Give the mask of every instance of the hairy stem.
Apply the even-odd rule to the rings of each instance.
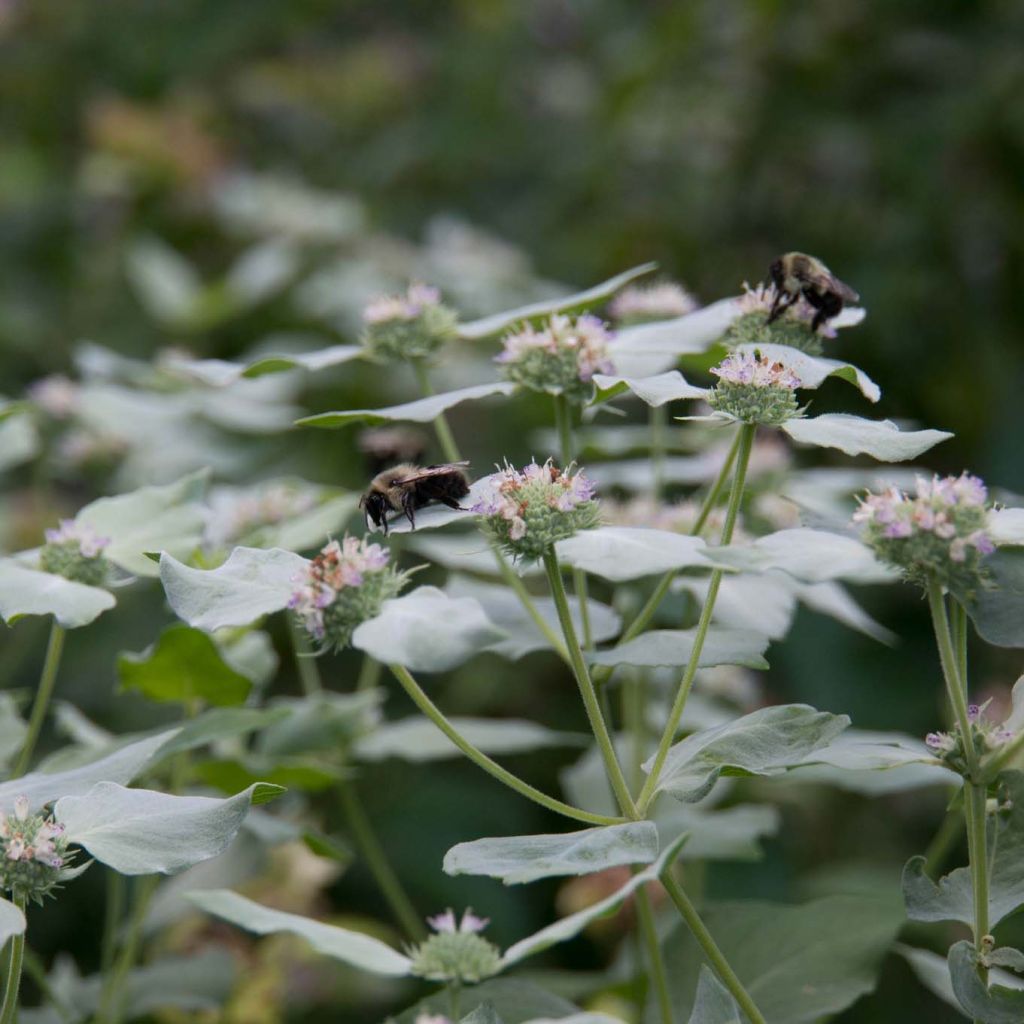
[[[654,797],[659,777],[676,734],[700,661],[701,654],[710,626],[723,574],[720,569],[711,573],[708,590],[696,630],[691,654],[680,681],[675,699],[659,743],[652,767],[638,800],[638,807],[644,815]],[[736,463],[725,521],[721,536],[721,544],[726,545],[731,541],[743,495],[746,473],[756,429],[755,425],[745,424],[741,427]]]
[[[322,683],[318,667],[306,631],[290,612],[286,612],[289,622],[289,630],[296,669],[305,696],[312,696],[322,692]]]
[[[53,693],[60,664],[66,634],[64,629],[55,619],[52,624],[43,666],[31,712],[26,736],[13,770],[12,779],[25,774],[31,761]]]
[[[10,943],[10,950],[4,989],[3,1002],[0,1008],[0,1024],[14,1024],[17,1018],[19,993],[25,944],[25,932],[12,936]],[[24,896],[15,896],[13,902],[24,913],[26,901]]]
[[[574,820],[596,825],[621,824],[625,818],[595,814],[569,805],[538,790],[498,764],[467,740],[452,724],[430,699],[404,666],[393,664],[388,667],[421,712],[437,726],[466,757],[493,777],[520,794],[553,812]]]
[[[364,692],[376,688],[379,682],[382,667],[381,663],[368,654],[364,654],[356,686],[356,692]]]

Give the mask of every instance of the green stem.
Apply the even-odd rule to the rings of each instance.
[[[6,977],[2,1007],[0,1007],[0,1024],[12,1024],[16,1021],[18,1009],[18,999],[22,970],[25,942],[25,932],[12,936]],[[16,895],[13,900],[16,906],[24,913],[26,901],[24,896]]]
[[[705,497],[699,514],[689,532],[691,536],[696,536],[701,532],[712,510],[717,506],[723,489],[730,476],[739,447],[742,430],[738,430],[716,479]],[[669,591],[678,574],[678,570],[669,570],[661,579],[643,607],[622,634],[619,640],[620,644],[625,643],[642,633],[647,627]],[[597,667],[593,675],[595,685],[601,686],[614,672],[613,667]]]
[[[426,937],[426,931],[410,899],[393,869],[374,831],[353,783],[347,780],[340,783],[339,790],[342,807],[353,837],[359,850],[371,872],[394,917],[412,942],[422,942]]]
[[[650,972],[659,1008],[661,1024],[674,1024],[672,1005],[662,953],[659,942],[650,898],[645,886],[641,886],[635,893],[635,903],[638,921],[650,964]]]
[[[562,638],[543,617],[523,581],[504,557],[496,545],[492,543],[492,547],[500,573],[503,579],[516,594],[527,613],[560,657],[568,663],[569,655]]]
[[[654,797],[659,777],[676,734],[699,664],[702,651],[710,626],[723,574],[720,569],[711,573],[709,586],[695,634],[690,657],[680,681],[675,699],[659,743],[652,767],[638,800],[638,807],[644,815]],[[726,516],[721,536],[721,545],[727,545],[731,541],[743,494],[746,474],[756,429],[753,424],[744,424],[740,430],[738,452]]]
[[[649,412],[649,419],[651,434],[651,442],[650,455],[652,466],[652,489],[654,501],[660,501],[664,491],[665,479],[664,481],[666,450],[667,413],[667,405],[651,406]]]
[[[453,434],[443,411],[433,421],[434,430],[440,447],[444,457],[447,461],[452,463],[461,461],[461,456]],[[428,397],[435,394],[429,379],[429,374],[426,364],[421,360],[413,360],[412,365],[422,392]]]
[[[25,773],[31,761],[54,689],[66,635],[64,628],[55,620],[52,624],[45,657],[39,683],[31,712],[25,739],[12,773],[12,778],[17,778]]]
[[[295,664],[305,697],[321,693],[323,688],[319,670],[307,633],[293,615],[288,613],[289,626]]]
[[[633,788],[637,790],[642,786],[643,780],[642,764],[646,757],[647,726],[646,721],[647,687],[647,679],[643,669],[634,669],[622,683],[622,715],[625,729],[631,738],[631,780]]]
[[[379,682],[382,667],[381,663],[368,654],[364,654],[356,686],[356,692],[364,692],[376,688]]]
[[[609,781],[623,814],[636,820],[640,817],[628,788],[601,710],[574,627],[557,559],[553,547],[549,547],[543,558],[544,565],[569,653],[572,667],[594,736],[604,761]]]
[[[123,1014],[123,990],[127,977],[137,958],[142,939],[143,924],[159,880],[156,875],[145,875],[136,881],[132,913],[124,943],[111,972],[107,977],[100,1003],[100,1008],[94,1020],[96,1024],[120,1024]]]
[[[405,667],[393,663],[389,668],[410,697],[424,715],[434,723],[465,756],[497,780],[529,799],[554,812],[574,820],[597,825],[621,824],[626,819],[592,813],[572,806],[547,795],[499,765],[462,736],[430,699]]]
[[[662,882],[684,921],[694,936],[712,967],[752,1024],[766,1024],[765,1019],[722,953],[693,905],[677,881],[672,876],[669,870],[662,877]]]
[[[115,959],[117,944],[117,934],[124,911],[125,893],[125,877],[113,869],[107,869],[104,925],[101,949],[101,975],[106,976],[112,967]]]

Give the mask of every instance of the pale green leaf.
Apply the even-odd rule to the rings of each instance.
[[[61,626],[70,629],[87,625],[116,604],[113,594],[105,589],[76,582],[54,574],[28,568],[11,559],[0,559],[0,616],[9,624],[24,615],[52,615]]]
[[[202,295],[202,284],[194,268],[172,248],[157,238],[139,238],[129,246],[126,269],[129,278],[143,303],[154,317],[161,321],[176,324],[186,321],[197,307]]]
[[[627,391],[631,393],[649,406],[659,407],[672,401],[692,399],[707,399],[708,389],[695,386],[686,381],[679,371],[672,370],[663,373],[640,377],[598,374],[593,379],[596,389],[594,404],[604,402],[619,396]]]
[[[0,898],[0,946],[4,945],[8,939],[25,932],[27,926],[24,914],[15,904],[5,898]]]
[[[607,526],[581,532],[556,544],[557,557],[564,564],[616,582],[626,581],[688,567],[710,568],[713,564],[710,559],[717,556],[717,552],[711,552],[702,539],[664,530]]]
[[[1024,508],[1002,508],[989,511],[987,531],[994,544],[1012,546],[1024,546]]]
[[[759,840],[776,834],[782,820],[777,808],[767,805],[738,805],[720,809],[682,803],[661,801],[657,806],[655,821],[663,846],[677,836],[687,832],[690,838],[680,853],[680,860],[731,860],[752,861],[761,859],[764,854]]]
[[[499,564],[494,552],[480,532],[437,534],[420,534],[419,513],[417,519],[417,530],[411,533],[405,545],[408,549],[447,569],[473,574],[493,577],[500,576]],[[543,566],[537,562],[517,564],[512,568],[521,578],[543,576]],[[445,506],[434,506],[439,512]]]
[[[949,1005],[959,1010],[961,1006],[954,992],[947,958],[927,950],[911,947],[898,943],[892,949],[905,959],[922,985]],[[990,982],[1011,989],[1024,990],[1024,978],[1020,978],[1003,969],[997,967],[990,970]]]
[[[185,722],[181,727],[160,749],[160,757],[167,757],[174,753],[197,749],[222,740],[227,740],[270,729],[290,716],[286,707],[272,706],[264,708],[244,707],[222,707],[206,710]]]
[[[880,388],[862,371],[853,365],[832,359],[814,356],[786,345],[768,344],[749,344],[736,347],[739,352],[757,352],[774,362],[779,361],[794,371],[800,379],[802,389],[817,389],[830,377],[837,377],[855,385],[870,402],[877,402],[880,397]]]
[[[733,997],[706,964],[701,964],[693,1009],[688,1024],[746,1024]]]
[[[982,562],[986,576],[985,586],[978,586],[972,595],[958,595],[967,609],[980,636],[989,643],[997,646],[1019,648],[1024,646],[1024,548],[1008,546],[995,551]]]
[[[486,838],[459,844],[449,850],[444,857],[443,870],[450,875],[482,875],[500,879],[507,885],[531,882],[546,877],[589,874],[622,865],[649,864],[656,859],[658,852],[658,830],[652,822],[631,822],[623,824],[557,834]]]
[[[615,647],[588,655],[591,664],[606,666],[628,665],[649,667],[686,665],[690,659],[696,634],[696,628],[685,630],[651,630]],[[711,627],[708,631],[699,659],[698,667],[711,667],[724,664],[736,664],[759,669],[769,667],[763,656],[770,639],[762,634],[747,630]]]
[[[40,451],[40,436],[34,418],[26,407],[11,403],[8,414],[0,417],[0,472],[19,466],[33,459]]]
[[[252,357],[246,361],[233,362],[219,359],[172,359],[167,362],[168,369],[198,381],[208,386],[220,388],[233,384],[244,378],[249,378],[299,369],[315,372],[348,362],[361,356],[364,351],[363,346],[347,345],[330,345],[304,352],[274,354],[270,353]]]
[[[189,899],[201,909],[256,934],[291,933],[305,939],[317,952],[368,972],[388,976],[405,976],[409,974],[411,963],[409,958],[369,935],[330,925],[298,915],[270,909],[229,890],[215,890],[189,894]]]
[[[837,449],[851,456],[866,454],[881,461],[897,462],[915,458],[954,435],[949,432],[931,429],[912,431],[901,431],[897,425],[889,420],[875,421],[845,414],[824,414],[813,418],[798,418],[787,421],[781,428],[794,440],[800,443]]]
[[[27,726],[19,711],[17,703],[9,692],[0,690],[0,765],[6,765],[21,750],[27,731]]]
[[[960,1004],[968,1016],[981,1024],[1020,1024],[1024,1019],[1024,990],[993,983],[986,987],[977,971],[977,952],[972,943],[962,939],[949,949],[948,962],[953,990]]]
[[[463,1007],[487,1006],[499,1015],[504,1024],[537,1024],[538,1020],[572,1020],[579,1012],[578,1008],[559,996],[553,995],[535,984],[515,978],[495,977],[463,990],[461,1000]],[[443,988],[421,1000],[398,1015],[395,1024],[417,1024],[417,1019],[423,1014],[446,1015],[451,1011],[448,992]]]

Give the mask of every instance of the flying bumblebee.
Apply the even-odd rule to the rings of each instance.
[[[816,311],[810,328],[815,331],[827,320],[839,315],[845,303],[858,301],[859,295],[835,276],[821,261],[804,253],[790,252],[775,259],[770,265],[769,274],[777,293],[768,320],[770,324],[802,296]]]
[[[468,461],[420,467],[413,464],[404,463],[383,471],[373,478],[367,492],[360,499],[359,506],[363,512],[368,527],[371,522],[388,534],[388,514],[392,512],[406,515],[411,526],[415,529],[415,512],[435,500],[453,509],[462,510],[459,500],[469,494],[469,481],[463,467],[468,466]]]

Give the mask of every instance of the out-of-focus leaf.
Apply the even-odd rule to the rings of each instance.
[[[87,625],[116,604],[114,596],[105,589],[76,582],[54,574],[28,568],[11,559],[0,559],[0,616],[9,624],[26,615],[52,615],[61,626],[70,629]]]
[[[809,754],[825,746],[849,725],[849,717],[817,711],[806,705],[795,704],[762,708],[727,724],[688,736],[670,749],[656,787],[656,792],[666,792],[683,801],[696,802],[708,794],[721,775],[777,775],[806,760]],[[653,766],[653,758],[642,766],[649,773]]]
[[[670,570],[692,567],[711,568],[713,564],[711,557],[718,557],[717,551],[712,555],[702,539],[664,530],[622,527],[601,527],[581,532],[556,544],[556,551],[560,561],[569,566],[618,582],[664,573]]]
[[[781,428],[798,443],[838,449],[851,456],[866,454],[881,461],[897,462],[915,458],[939,443],[953,436],[950,432],[931,429],[915,431],[901,431],[897,425],[889,420],[875,421],[845,414],[824,414],[817,417],[790,419]]]
[[[586,290],[557,299],[546,300],[495,314],[471,322],[459,324],[458,335],[465,340],[478,341],[501,333],[514,326],[525,322],[536,323],[555,313],[574,313],[584,311],[600,304],[631,281],[654,270],[658,266],[654,263],[646,263],[630,269]]]
[[[897,641],[897,635],[873,619],[854,599],[842,585],[830,581],[811,584],[798,584],[794,591],[800,601],[812,610],[832,618],[844,625],[863,633],[881,643],[893,646]]]
[[[295,587],[294,578],[305,570],[307,559],[283,549],[258,549],[241,547],[233,550],[226,562],[216,569],[204,570],[190,568],[167,554],[160,556],[160,575],[169,603],[176,614],[191,626],[209,631],[232,626],[246,626],[260,617],[285,608]]]
[[[589,874],[616,866],[652,863],[658,855],[658,830],[653,823],[644,821],[582,830],[569,833],[486,838],[458,844],[446,853],[442,869],[449,875],[470,874],[499,878],[507,885],[531,882],[546,877]]]
[[[174,359],[167,362],[169,369],[198,381],[208,386],[220,388],[233,384],[244,378],[251,378],[298,369],[316,372],[353,360],[363,353],[363,347],[352,345],[330,345],[309,351],[277,354],[264,354],[246,361],[234,362],[217,359]]]
[[[927,950],[911,947],[898,943],[892,949],[905,959],[922,985],[949,1005],[959,1010],[961,1006],[953,990],[947,958]],[[1005,970],[993,967],[989,972],[990,982],[1010,989],[1024,990],[1024,980]]]
[[[26,411],[27,407],[11,403],[8,415],[0,415],[0,473],[29,461],[37,455],[40,449],[40,438],[32,415]]]
[[[179,323],[186,321],[198,305],[202,292],[202,283],[192,266],[174,250],[157,238],[142,238],[133,243],[128,252],[127,272],[130,279],[143,303],[154,317],[162,322]]]
[[[486,539],[479,532],[440,534],[420,534],[419,519],[417,515],[417,530],[411,533],[405,546],[412,551],[445,568],[475,575],[499,576],[498,562]],[[514,566],[517,574],[523,577],[543,575],[543,567],[538,563]]]
[[[683,630],[651,630],[615,647],[588,655],[591,664],[606,666],[628,665],[649,667],[687,665],[691,656],[697,629]],[[700,654],[699,667],[710,667],[726,664],[736,664],[763,670],[769,666],[762,655],[769,645],[769,638],[753,631],[711,627],[708,632]]]
[[[1024,990],[991,983],[987,988],[978,973],[977,964],[977,950],[970,941],[963,940],[954,944],[949,950],[948,963],[953,990],[961,1006],[971,1018],[984,1024],[1019,1024],[1024,1018]]]
[[[6,943],[8,939],[16,935],[24,933],[26,929],[26,920],[23,912],[13,902],[0,897],[0,944]]]
[[[3,691],[0,694],[0,765],[5,765],[21,750],[27,731],[27,726],[18,709],[17,703],[9,692]]]
[[[451,598],[436,587],[421,587],[404,596],[385,601],[380,615],[359,625],[352,635],[352,644],[384,664],[398,663],[414,671],[431,672],[447,671],[503,638],[503,632],[488,619],[482,607],[473,598]]]
[[[419,715],[383,724],[357,741],[353,752],[357,759],[374,762],[393,757],[418,763],[461,756],[457,747],[429,721]],[[577,746],[585,742],[585,737],[580,734],[557,732],[527,720],[470,718],[462,716],[449,716],[450,722],[464,737],[485,753],[492,755],[512,755],[553,747]]]
[[[987,581],[971,595],[958,595],[969,613],[980,636],[989,643],[1003,647],[1024,648],[1024,548],[1007,546],[982,559]]]
[[[767,805],[740,805],[719,809],[674,802],[658,804],[655,820],[663,846],[677,836],[687,832],[690,838],[680,852],[680,860],[734,860],[751,861],[760,859],[763,855],[759,840],[777,834],[781,820],[778,809]]]
[[[488,1006],[499,1014],[504,1024],[539,1024],[539,1020],[571,1021],[579,1012],[578,1007],[532,983],[514,978],[497,977],[463,990],[461,1002],[465,1006]],[[450,1004],[446,990],[440,989],[398,1015],[395,1024],[416,1024],[417,1018],[424,1014],[446,1015],[450,1010]]]
[[[748,344],[739,346],[736,351],[752,353],[756,351],[774,362],[781,362],[795,372],[801,381],[801,389],[816,389],[830,377],[837,377],[855,385],[870,402],[878,402],[881,393],[879,387],[862,371],[853,365],[832,359],[814,356],[789,346],[772,344]]]
[[[464,402],[499,394],[508,395],[515,391],[515,385],[507,381],[474,385],[454,391],[439,394],[400,405],[376,409],[349,410],[323,413],[302,418],[296,421],[296,425],[329,428],[337,428],[360,422],[376,425],[392,422],[430,422],[449,409]]]
[[[409,974],[411,963],[409,958],[369,935],[330,925],[298,915],[270,909],[229,890],[215,890],[190,894],[189,899],[201,909],[249,931],[262,935],[285,932],[297,935],[307,941],[317,952],[371,973],[389,976],[405,976]]]
[[[679,371],[673,370],[663,373],[642,377],[596,374],[593,379],[596,389],[595,403],[605,402],[628,391],[648,405],[654,407],[659,407],[671,401],[689,399],[707,399],[708,389],[695,386],[686,381]]]
[[[96,859],[123,874],[131,875],[161,873],[171,874],[213,857],[223,851],[233,839],[252,805],[266,802],[283,791],[278,787],[260,783],[228,799],[192,796],[179,796],[141,789],[129,789],[112,782],[100,782],[83,795],[62,797],[55,805],[54,817],[65,826],[69,841],[83,847]]]
[[[262,755],[276,757],[320,751],[336,752],[377,727],[380,719],[379,707],[385,695],[383,690],[366,690],[353,693],[324,692],[300,698],[277,698],[269,706],[280,717],[256,738],[254,747]]]
[[[1024,508],[1002,508],[989,511],[987,532],[995,545],[1024,546]]]
[[[731,995],[706,964],[701,964],[693,1009],[688,1024],[744,1024],[739,1008]]]
[[[223,707],[207,710],[188,720],[160,748],[159,753],[162,758],[184,751],[197,749],[222,740],[226,740],[269,728],[288,717],[288,711],[282,707],[254,708]]]
[[[239,705],[245,702],[252,685],[248,678],[232,669],[222,657],[216,645],[206,632],[183,625],[172,625],[164,630],[155,645],[140,654],[122,653],[117,660],[118,670],[124,689],[138,691],[151,700],[190,703],[196,699],[215,706]]]

